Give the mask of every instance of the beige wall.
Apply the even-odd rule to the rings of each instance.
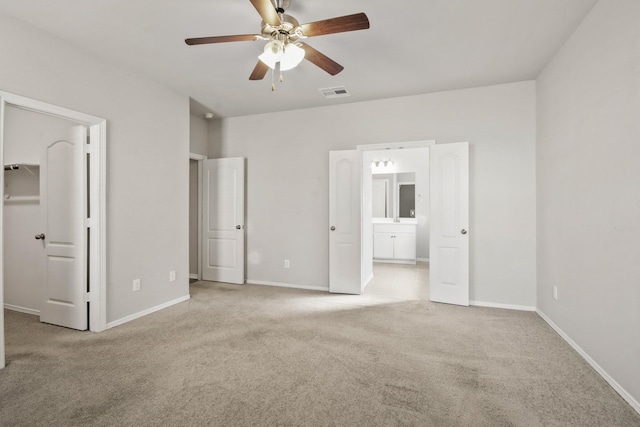
[[[75,49],[69,45],[16,20],[0,15],[0,90],[17,94],[107,119],[107,321],[112,322],[188,295],[188,192],[188,184],[189,118],[189,99],[158,84],[147,76],[141,76],[118,67],[86,52]],[[140,277],[142,286],[139,292],[132,292],[132,280]],[[168,282],[169,270],[177,270],[177,282]]]
[[[640,35],[640,2],[633,0],[601,0],[540,75],[537,87],[538,111],[537,182],[538,212],[537,236],[538,244],[538,278],[537,291],[538,307],[606,372],[635,399],[636,410],[640,411],[640,265],[638,256],[640,243],[640,192],[636,189],[640,179]],[[558,300],[552,298],[552,286],[558,287]]]
[[[194,114],[190,114],[190,133],[189,137],[190,145],[190,152],[206,156],[208,155],[208,122],[203,118]]]
[[[318,108],[225,119],[221,124],[220,138],[223,157],[247,157],[247,279],[252,280],[328,288],[328,150],[353,149],[356,145],[434,139],[439,143],[470,141],[471,213],[470,233],[471,271],[471,299],[476,301],[535,307],[535,82],[524,82],[496,86]],[[290,269],[283,269],[283,259],[291,259]]]

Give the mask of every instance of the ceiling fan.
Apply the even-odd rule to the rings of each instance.
[[[365,13],[360,13],[307,23],[302,25],[292,16],[285,14],[285,9],[290,5],[290,0],[249,0],[258,12],[263,20],[260,34],[252,34],[190,38],[185,40],[187,45],[197,45],[229,42],[267,40],[265,48],[249,78],[251,80],[260,80],[264,78],[268,70],[285,71],[298,65],[302,60],[306,59],[331,75],[336,75],[345,68],[339,64],[301,40],[305,38],[331,34],[366,29],[370,27],[368,18]]]

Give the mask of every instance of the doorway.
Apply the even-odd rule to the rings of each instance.
[[[424,142],[421,147],[414,144],[382,146],[368,146],[363,155],[363,203],[372,207],[370,216],[368,207],[363,208],[362,222],[363,238],[363,271],[367,271],[363,292],[367,294],[413,299],[428,299],[429,271],[429,233],[430,229],[429,216],[429,142]]]
[[[449,143],[435,145],[433,141],[422,142],[379,145],[357,146],[358,150],[330,151],[329,156],[329,256],[329,292],[334,293],[361,294],[373,277],[373,258],[375,246],[383,253],[382,259],[396,261],[417,260],[417,253],[409,254],[409,250],[414,251],[416,234],[408,232],[405,226],[410,221],[399,218],[385,218],[376,225],[379,229],[373,230],[373,204],[371,199],[373,192],[372,165],[394,166],[393,160],[388,157],[391,149],[410,149],[428,146],[428,161],[418,162],[415,170],[423,171],[428,168],[427,178],[429,183],[423,194],[428,194],[429,254],[429,295],[430,301],[469,306],[469,142]],[[374,160],[372,152],[380,150],[386,158]],[[415,180],[416,199],[420,198],[421,191]],[[417,228],[426,223],[409,218]],[[349,258],[360,262],[338,262]],[[351,235],[349,241],[337,238]],[[416,210],[413,215],[420,216]]]
[[[76,230],[72,234],[79,237],[77,241],[82,250],[82,260],[79,264],[83,270],[70,268],[71,262],[63,263],[53,266],[53,261],[44,268],[60,279],[56,283],[59,292],[66,292],[67,277],[75,277],[76,291],[68,293],[78,307],[90,305],[90,310],[82,315],[91,331],[101,331],[106,329],[106,218],[106,120],[5,92],[0,92],[0,159],[2,164],[8,166],[7,161],[16,166],[19,171],[22,163],[24,172],[32,171],[32,178],[39,174],[50,178],[46,194],[51,194],[51,203],[42,203],[48,207],[42,219],[49,215],[46,224],[64,221],[64,207],[70,199],[62,192],[60,197],[54,197],[53,191],[60,191],[66,188],[76,188],[85,195],[77,206],[82,213],[73,224]],[[34,150],[27,150],[28,144],[6,149],[5,140],[7,129],[14,125],[17,117],[26,114],[34,114],[68,126],[72,135],[55,139],[37,155],[33,156]],[[39,186],[15,175],[6,183],[4,173],[0,178],[0,192],[3,202],[0,206],[0,224],[4,224],[5,213],[9,213],[9,217],[16,217],[15,212],[5,212],[4,199],[13,197],[8,186],[13,190],[24,192],[24,199],[14,199],[15,205],[32,203],[32,209],[41,195]],[[68,238],[69,232],[68,226],[61,235],[59,227],[50,237],[56,244],[51,246],[51,250],[63,250],[49,255],[49,260],[73,259],[74,255],[69,253],[69,245],[61,237],[63,233]],[[7,266],[4,256],[7,249],[0,241],[0,307],[5,308],[5,270]],[[4,313],[0,318],[0,368],[5,367],[4,334]],[[72,172],[64,168],[64,158],[78,159]],[[41,241],[47,239],[47,233],[36,233],[29,238]],[[46,161],[42,163],[40,159],[44,152]],[[24,185],[30,186],[29,190],[20,187]],[[51,323],[57,323],[55,314]],[[30,212],[29,216],[34,217],[34,212]],[[45,279],[51,276],[45,273]],[[66,304],[55,304],[61,307]]]

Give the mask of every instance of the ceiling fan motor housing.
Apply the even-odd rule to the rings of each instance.
[[[293,17],[286,14],[281,15],[282,22],[281,25],[273,26],[263,21],[262,24],[262,36],[266,39],[278,38],[279,35],[283,35],[289,42],[295,42],[300,38],[304,37],[299,22]]]

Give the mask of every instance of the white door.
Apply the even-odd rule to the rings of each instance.
[[[431,223],[430,246],[430,301],[469,306],[469,207],[468,142],[461,143],[435,144],[430,147],[430,211]]]
[[[361,264],[361,169],[362,160],[360,152],[356,150],[347,150],[343,151],[330,151],[329,196],[330,200],[329,225],[330,274],[329,281],[329,290],[333,293],[358,294],[362,293]]]
[[[88,327],[86,233],[84,223],[86,216],[86,163],[84,159],[84,147],[87,142],[87,129],[83,126],[76,126],[69,129],[68,134],[44,146],[41,162],[40,187],[40,198],[42,217],[42,233],[35,236],[43,243],[46,258],[44,294],[40,312],[40,321],[85,331]]]
[[[245,164],[245,158],[229,158],[203,160],[203,233],[201,254],[202,258],[202,279],[208,281],[214,281],[239,284],[244,284],[245,278],[245,238],[244,234]]]

